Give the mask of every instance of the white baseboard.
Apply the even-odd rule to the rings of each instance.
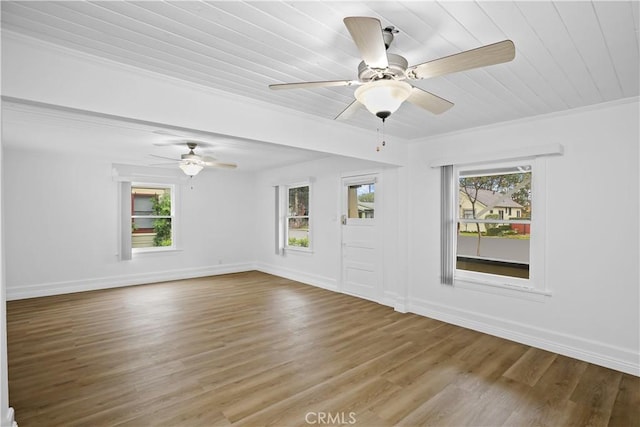
[[[409,303],[408,311],[414,313],[517,342],[577,359],[637,376],[640,376],[640,370],[639,355],[631,350],[609,345],[604,343],[587,340],[582,338],[549,330],[533,327],[504,319],[494,317],[479,313],[459,309],[454,307],[431,303],[429,301],[412,298]]]
[[[263,263],[254,263],[254,269],[258,271],[296,281],[306,284],[337,292],[338,292],[338,284],[336,279],[334,278],[312,274],[301,271]]]
[[[236,264],[224,264],[206,267],[170,270],[96,278],[59,282],[44,283],[17,287],[7,286],[6,295],[8,301],[30,298],[102,289],[169,281],[242,272],[254,270],[254,265],[250,263],[240,263]]]
[[[0,427],[18,427],[18,425],[16,422],[14,416],[15,418],[14,409],[11,407],[9,407],[3,417],[4,418],[0,420]]]
[[[385,290],[383,293],[382,298],[379,302],[380,304],[385,305],[391,307],[395,307],[396,305],[397,299],[397,295],[396,293],[391,291]]]

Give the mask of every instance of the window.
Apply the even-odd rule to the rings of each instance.
[[[139,249],[144,250],[166,248],[174,248],[174,232],[173,228],[174,220],[174,187],[167,185],[140,184],[132,183],[131,188],[131,246],[134,250]]]
[[[529,279],[530,251],[530,219],[532,210],[531,165],[524,164],[509,167],[475,170],[462,169],[458,171],[459,208],[456,263],[456,269],[488,274]],[[505,217],[505,212],[510,209],[526,213],[524,217],[517,218]],[[472,218],[465,217],[465,211],[471,210]]]
[[[357,184],[349,185],[347,198],[348,208],[348,218],[353,219],[373,219],[375,215],[375,183],[367,183],[363,184]]]
[[[291,186],[287,187],[287,194],[288,206],[286,218],[286,247],[299,249],[310,248],[310,184]]]
[[[552,156],[562,155],[565,149],[559,143],[519,148],[501,152],[473,154],[464,153],[433,161],[430,166],[441,168],[440,232],[441,256],[440,276],[442,284],[476,289],[480,289],[478,285],[488,285],[494,289],[490,291],[513,295],[512,290],[541,295],[551,295],[545,284],[546,256],[545,252],[547,211],[546,196],[546,174],[547,160]],[[492,217],[491,210],[507,210],[502,219],[496,214]],[[465,211],[471,211],[471,219]]]
[[[455,283],[485,284],[546,293],[544,285],[544,272],[545,196],[543,190],[545,186],[544,159],[535,158],[525,161],[511,162],[455,167],[452,179],[455,202],[453,209],[454,243],[447,247],[455,256],[453,266]]]

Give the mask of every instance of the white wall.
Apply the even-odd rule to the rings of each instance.
[[[639,313],[638,184],[639,107],[637,98],[621,102],[437,137],[410,146],[409,294],[411,311],[484,331],[639,375],[640,339]],[[548,196],[547,285],[553,296],[528,299],[485,290],[474,290],[439,285],[439,170],[428,167],[430,161],[463,153],[477,155],[560,142],[565,148],[565,155],[548,159]]]
[[[395,302],[396,289],[390,285],[396,281],[387,280],[391,276],[397,279],[397,257],[399,244],[397,230],[397,185],[398,168],[386,168],[379,163],[341,157],[331,157],[318,160],[262,172],[257,175],[257,185],[256,212],[260,212],[257,221],[256,234],[258,246],[257,261],[258,268],[267,272],[333,290],[340,290],[341,260],[341,177],[364,172],[378,172],[382,181],[376,185],[376,198],[382,196],[376,213],[377,217],[389,218],[389,221],[383,221],[382,230],[383,249],[385,262],[383,268],[386,301],[381,301],[393,306]],[[313,178],[312,189],[312,225],[313,253],[286,251],[285,255],[277,255],[275,248],[275,200],[274,185],[286,185],[302,181]]]
[[[177,252],[135,255],[132,261],[118,261],[118,183],[112,179],[112,165],[105,159],[6,149],[4,159],[4,200],[6,279],[8,299],[12,299],[99,288],[243,270],[249,269],[254,256],[249,242],[254,224],[254,214],[251,209],[254,196],[253,175],[237,171],[205,171],[192,180],[193,190],[189,184],[179,186],[182,201],[180,215],[182,250]]]

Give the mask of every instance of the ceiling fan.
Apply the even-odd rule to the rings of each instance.
[[[427,91],[411,85],[405,80],[416,80],[430,78],[457,72],[512,61],[515,56],[515,48],[512,40],[506,40],[430,61],[421,64],[410,66],[405,58],[396,54],[386,52],[398,30],[391,26],[382,29],[379,19],[369,17],[345,17],[344,23],[357,47],[363,60],[358,67],[358,80],[342,80],[273,84],[269,86],[272,90],[346,86],[359,85],[354,94],[356,99],[334,119],[345,119],[349,117],[363,105],[372,113],[384,121],[399,108],[405,100],[435,114],[443,113],[452,107],[453,103]]]
[[[180,159],[175,159],[151,154],[152,157],[179,162],[180,169],[187,175],[192,177],[198,174],[203,169],[206,167],[229,169],[233,169],[238,166],[234,163],[219,162],[216,158],[209,156],[203,156],[195,153],[194,151],[198,145],[198,143],[193,141],[186,141],[178,144],[180,145],[185,144],[189,150],[187,154],[182,154]]]

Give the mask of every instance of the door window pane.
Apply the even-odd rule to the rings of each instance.
[[[348,218],[358,218],[365,219],[374,218],[375,194],[375,186],[374,182],[369,184],[364,184],[350,185],[348,188]]]

